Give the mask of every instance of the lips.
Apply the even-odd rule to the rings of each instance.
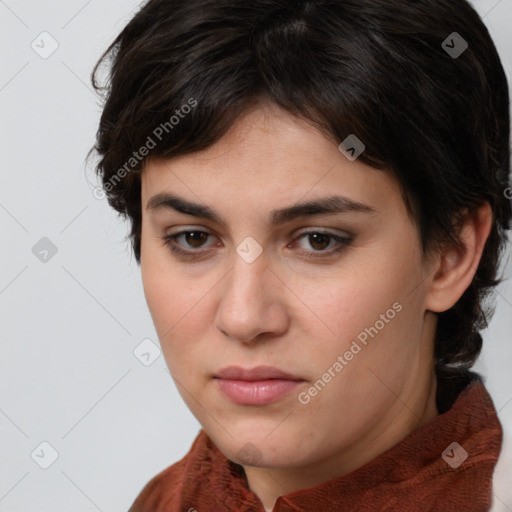
[[[240,367],[232,366],[221,369],[214,377],[220,391],[229,399],[236,404],[241,405],[266,405],[274,402],[287,395],[297,388],[305,380],[274,367],[260,366],[249,369],[244,369]]]
[[[214,377],[219,378],[233,380],[258,381],[276,379],[298,381],[304,380],[302,378],[292,375],[277,368],[268,366],[259,366],[248,369],[244,369],[236,366],[230,366],[220,370]]]

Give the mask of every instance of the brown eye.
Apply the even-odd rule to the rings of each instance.
[[[311,246],[316,250],[320,250],[320,251],[324,250],[328,247],[331,240],[333,236],[323,233],[315,233],[311,234],[308,234],[308,239]]]
[[[313,258],[328,257],[340,252],[353,242],[353,237],[349,236],[344,237],[330,232],[309,231],[303,233],[296,238],[295,242],[303,239],[307,239],[308,245],[314,250],[306,250],[300,251],[302,255],[308,258]]]
[[[302,247],[298,252],[302,256],[308,258],[326,258],[340,252],[353,242],[353,236],[341,236],[330,232],[311,231],[302,233],[290,244],[286,246],[289,248],[295,248],[297,241],[304,239],[308,241],[309,248]],[[185,259],[191,259],[204,257],[206,253],[211,252],[211,248],[221,246],[221,241],[215,244],[205,245],[209,237],[213,236],[211,233],[199,230],[185,230],[175,234],[162,236],[164,243],[170,250],[174,254]]]
[[[208,238],[213,235],[207,232],[198,230],[187,230],[189,231],[184,231],[171,235],[166,235],[162,237],[164,243],[171,251],[173,253],[179,256],[187,258],[192,258],[200,256],[200,252],[205,254],[206,250],[199,250],[206,245],[204,245]],[[183,242],[178,243],[179,238],[183,240]]]
[[[199,231],[190,231],[188,232],[184,232],[181,234],[184,238],[185,242],[192,247],[197,248],[201,247],[201,243],[202,245],[209,235],[208,233]]]

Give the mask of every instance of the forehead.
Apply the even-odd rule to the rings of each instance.
[[[278,205],[287,205],[326,196],[341,195],[355,202],[369,204],[376,211],[402,200],[398,185],[389,173],[372,168],[358,160],[350,161],[340,151],[337,144],[309,122],[299,119],[276,106],[262,105],[247,111],[240,116],[224,136],[211,146],[198,152],[166,159],[150,159],[146,164],[142,177],[142,198],[144,211],[149,200],[156,194],[164,192],[172,193],[195,202],[213,203],[222,208],[238,205],[245,209],[251,206],[272,210]]]

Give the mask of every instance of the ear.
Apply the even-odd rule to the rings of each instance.
[[[433,276],[428,287],[425,308],[433,312],[442,312],[446,311],[456,304],[465,291],[470,285],[478,268],[484,248],[492,227],[493,218],[490,203],[486,202],[475,211],[467,213],[459,231],[459,236],[462,243],[462,247],[451,246],[440,250],[434,260],[434,265],[431,269]]]

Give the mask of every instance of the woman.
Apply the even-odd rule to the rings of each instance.
[[[490,318],[484,299],[497,283],[497,270],[511,216],[508,179],[510,167],[508,85],[493,42],[478,15],[466,1],[417,0],[255,0],[150,0],[133,18],[98,63],[111,65],[104,109],[97,137],[98,171],[110,204],[130,220],[133,250],[141,269],[146,298],[167,364],[182,397],[202,427],[187,456],[152,478],[140,493],[129,512],[213,511],[412,510],[489,510],[492,498],[491,478],[502,444],[502,430],[493,404],[479,375],[469,370],[482,348],[481,330]]]

